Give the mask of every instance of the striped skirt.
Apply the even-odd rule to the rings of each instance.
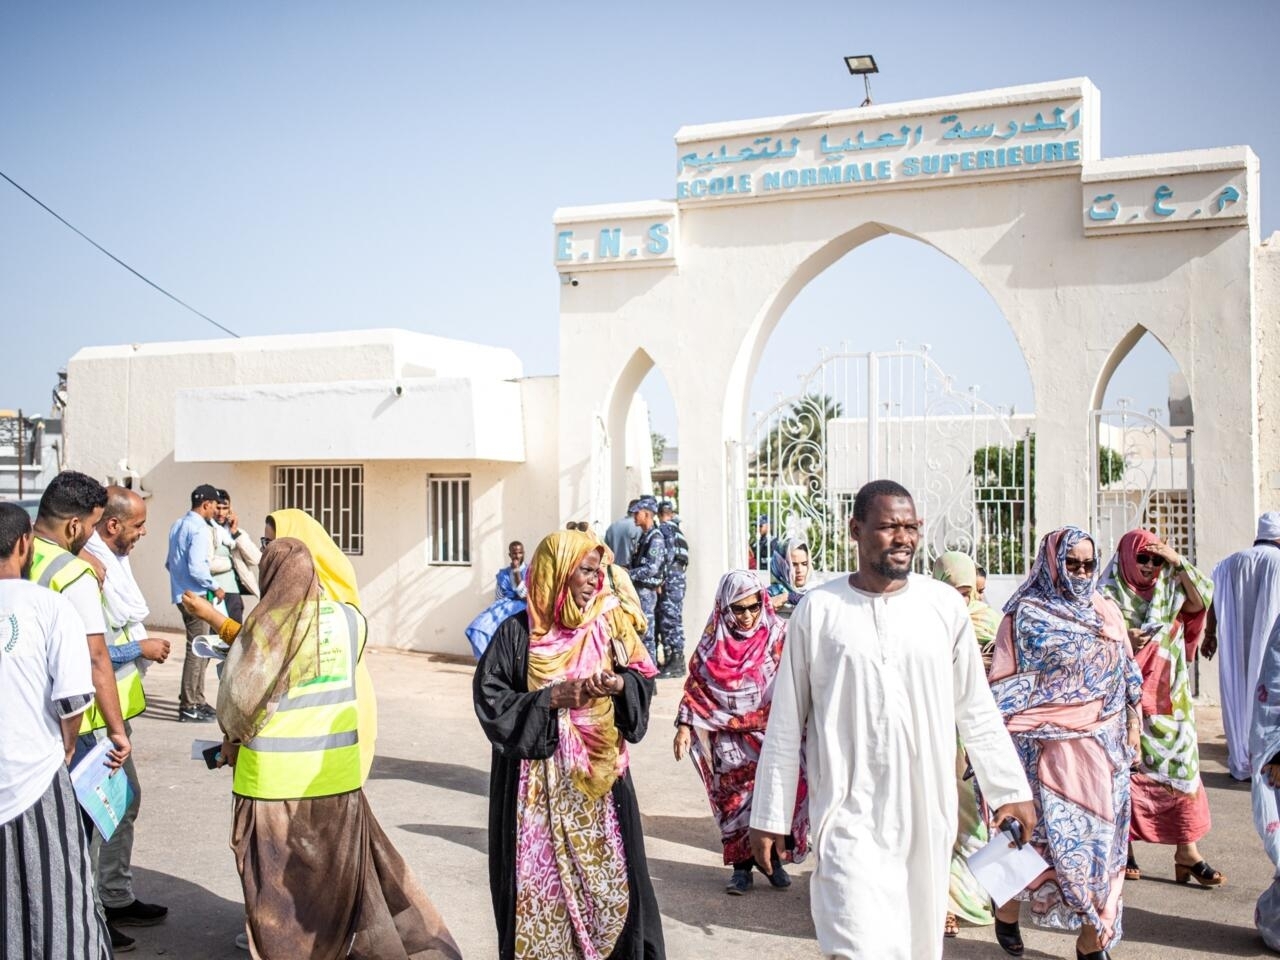
[[[0,954],[6,960],[108,960],[112,956],[106,923],[93,901],[91,867],[80,812],[66,767],[60,766],[50,786],[37,803],[0,827],[0,872],[3,886],[0,901]]]

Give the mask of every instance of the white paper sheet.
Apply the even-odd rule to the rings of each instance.
[[[211,659],[219,663],[224,660],[230,647],[216,635],[201,635],[193,639],[191,648],[193,655],[207,659]]]
[[[1049,867],[1048,863],[1028,844],[1019,849],[1015,847],[1012,835],[1006,831],[999,831],[988,844],[971,855],[967,861],[970,870],[978,881],[987,891],[996,905],[1004,904],[1021,891],[1033,880]]]

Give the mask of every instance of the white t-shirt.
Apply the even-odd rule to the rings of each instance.
[[[38,801],[50,785],[59,765],[66,760],[58,717],[79,714],[88,706],[93,694],[90,659],[83,626],[70,602],[64,596],[25,580],[0,579],[0,748],[0,825],[14,819]]]
[[[83,623],[85,635],[106,634],[106,629],[100,585],[95,576],[85,573],[61,591],[61,595],[69,600]]]

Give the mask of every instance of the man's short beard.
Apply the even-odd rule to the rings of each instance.
[[[871,562],[871,569],[877,574],[890,580],[899,581],[908,579],[910,572],[910,564],[904,569],[899,569],[890,565],[887,554]]]

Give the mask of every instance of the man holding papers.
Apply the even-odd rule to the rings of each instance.
[[[112,957],[105,921],[93,904],[87,843],[67,768],[83,713],[94,700],[90,658],[82,623],[68,599],[26,579],[33,555],[31,526],[25,511],[14,503],[0,503],[0,700],[5,721],[0,725],[0,914],[0,955],[9,960],[63,956],[103,960]]]
[[[806,756],[817,867],[810,882],[811,909],[822,954],[844,960],[913,960],[941,957],[951,854],[957,831],[956,736],[957,728],[996,822],[1013,819],[1029,837],[1036,819],[1027,780],[987,684],[970,617],[958,592],[941,582],[910,572],[920,541],[920,522],[910,494],[895,482],[880,480],[865,485],[856,496],[851,532],[858,545],[859,571],[807,592],[794,609],[775,686],[769,725],[757,770],[750,823],[754,860],[767,875],[788,831],[795,802],[802,737],[807,729]]]
[[[145,501],[136,493],[118,486],[107,487],[107,504],[85,548],[103,567],[102,601],[108,650],[114,669],[128,736],[132,739],[132,730],[127,721],[145,708],[141,674],[149,662],[164,662],[170,652],[170,641],[148,637],[143,622],[150,612],[131,572],[129,555],[146,531],[147,509]],[[91,851],[96,870],[96,892],[112,929],[113,943],[118,950],[123,940],[133,940],[114,928],[124,925],[142,926],[160,923],[168,913],[167,907],[144,903],[134,898],[131,867],[134,827],[140,804],[141,788],[132,756],[125,761],[123,768],[133,796],[114,834],[105,843],[96,832],[91,839]],[[100,728],[81,735],[77,756],[88,753],[107,732]]]

